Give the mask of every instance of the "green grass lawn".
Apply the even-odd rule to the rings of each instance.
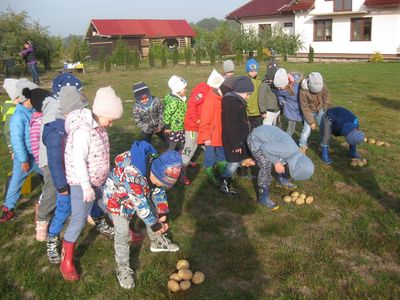
[[[0,299],[7,299],[187,299],[266,299],[270,298],[293,299],[303,298],[328,299],[349,298],[400,299],[400,181],[399,170],[400,128],[398,119],[400,110],[400,65],[396,63],[371,64],[367,63],[327,63],[323,64],[284,64],[288,70],[304,72],[317,71],[322,73],[328,86],[333,104],[347,107],[359,117],[361,126],[367,136],[390,143],[390,148],[365,145],[359,146],[359,151],[368,161],[367,167],[361,169],[350,166],[342,138],[335,138],[332,144],[334,165],[324,166],[319,158],[317,133],[312,133],[308,153],[315,164],[315,173],[311,180],[299,183],[298,190],[314,196],[315,200],[312,205],[298,206],[284,203],[282,197],[289,193],[272,185],[272,196],[282,207],[275,213],[257,205],[254,187],[248,179],[238,178],[233,184],[241,194],[235,199],[225,197],[208,183],[202,169],[190,169],[189,176],[194,182],[188,187],[178,185],[168,192],[171,209],[171,226],[174,239],[182,249],[175,254],[150,254],[148,238],[142,244],[131,247],[131,262],[136,274],[136,288],[130,292],[120,288],[115,275],[113,241],[97,234],[94,228],[88,225],[78,241],[76,262],[82,277],[79,282],[69,283],[64,281],[57,267],[48,264],[45,253],[45,244],[35,241],[34,202],[41,190],[36,177],[33,193],[25,200],[21,200],[17,209],[18,218],[11,223],[0,226]],[[144,80],[149,85],[153,94],[162,97],[167,91],[167,81],[172,74],[182,75],[189,82],[189,90],[201,81],[206,81],[212,69],[208,66],[146,69],[127,71],[122,70],[99,74],[93,65],[86,74],[80,76],[85,86],[84,91],[92,100],[98,87],[112,85],[124,102],[125,111],[122,120],[116,122],[109,131],[111,144],[111,158],[130,147],[131,142],[140,135],[132,120],[132,83]],[[167,280],[177,260],[185,257],[191,262],[192,270],[202,270],[206,276],[205,283],[186,292],[174,295],[167,291]],[[6,174],[11,166],[3,144],[1,150],[0,185],[4,184]],[[154,138],[155,145],[161,150],[163,146]],[[263,64],[260,75],[266,72]]]

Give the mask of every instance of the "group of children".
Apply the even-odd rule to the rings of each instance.
[[[36,240],[47,242],[47,256],[50,263],[60,264],[60,270],[65,280],[74,281],[80,278],[74,264],[74,251],[77,240],[89,217],[93,220],[99,233],[114,236],[116,272],[121,287],[129,289],[134,287],[133,271],[129,265],[129,242],[144,239],[132,230],[131,221],[138,217],[145,223],[153,252],[172,252],[180,250],[167,236],[169,229],[169,210],[166,191],[179,180],[186,185],[191,184],[186,172],[199,145],[204,151],[204,169],[211,184],[227,195],[232,196],[238,194],[230,187],[236,170],[258,165],[258,202],[272,210],[280,208],[269,196],[269,188],[275,170],[277,184],[289,188],[296,187],[289,180],[289,176],[296,180],[306,180],[313,175],[314,165],[291,137],[297,122],[304,122],[299,146],[305,148],[311,131],[320,125],[322,158],[325,163],[331,163],[329,156],[329,142],[331,135],[344,135],[350,146],[350,156],[357,157],[356,147],[365,137],[358,129],[358,119],[349,111],[340,107],[328,109],[329,96],[321,75],[315,71],[304,78],[299,74],[289,73],[275,64],[269,64],[263,80],[257,79],[259,64],[253,59],[248,59],[246,66],[247,76],[234,76],[234,65],[232,61],[224,61],[224,75],[213,69],[207,81],[195,85],[187,101],[187,83],[182,77],[174,75],[168,81],[170,92],[161,100],[151,94],[149,87],[143,82],[133,84],[132,91],[134,98],[133,117],[142,135],[126,151],[116,156],[114,167],[110,169],[110,147],[106,129],[122,116],[123,108],[121,100],[110,86],[98,89],[90,110],[88,100],[81,91],[83,87],[79,79],[68,73],[61,74],[54,79],[51,92],[40,88],[26,79],[6,79],[3,86],[15,107],[15,113],[5,114],[5,137],[9,136],[7,144],[13,159],[13,171],[0,218],[0,223],[5,223],[15,218],[15,209],[25,178],[32,172],[42,175],[43,187],[37,212]],[[168,144],[168,149],[160,156],[150,142],[155,134],[164,142]],[[287,133],[278,128],[281,109],[289,122]],[[59,250],[60,235],[68,218],[69,222],[63,237],[61,254]]]

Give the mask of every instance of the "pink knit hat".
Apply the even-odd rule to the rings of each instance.
[[[117,96],[111,86],[107,86],[109,87],[104,87],[97,90],[93,105],[93,112],[95,115],[104,117],[112,119],[117,119],[121,118],[123,112],[123,108],[121,99]]]

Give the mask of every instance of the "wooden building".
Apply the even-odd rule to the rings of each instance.
[[[196,35],[186,20],[163,20],[141,19],[93,19],[90,23],[85,38],[89,42],[90,50],[90,55],[93,59],[97,58],[100,50],[103,49],[105,54],[111,54],[115,48],[118,40],[122,40],[126,42],[129,48],[133,50],[135,49],[140,50],[141,55],[145,57],[148,55],[149,49],[152,44],[159,44],[164,43],[169,46],[174,45],[181,47],[191,46],[191,39]]]

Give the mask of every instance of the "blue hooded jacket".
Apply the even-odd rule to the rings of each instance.
[[[302,122],[303,120],[299,102],[299,88],[300,90],[299,81],[301,76],[298,74],[292,74],[294,81],[293,87],[294,95],[292,95],[287,89],[281,90],[275,88],[271,90],[276,94],[279,104],[283,109],[284,114],[287,119],[298,122]]]
[[[332,123],[332,134],[336,136],[346,136],[352,131],[359,128],[359,122],[357,117],[350,111],[342,107],[336,107],[327,109],[326,114]]]
[[[18,104],[16,107],[15,112],[10,121],[10,129],[11,143],[15,159],[22,163],[28,161],[30,154],[32,157],[32,153],[30,139],[30,121],[33,111],[33,110],[27,108],[21,104]]]

